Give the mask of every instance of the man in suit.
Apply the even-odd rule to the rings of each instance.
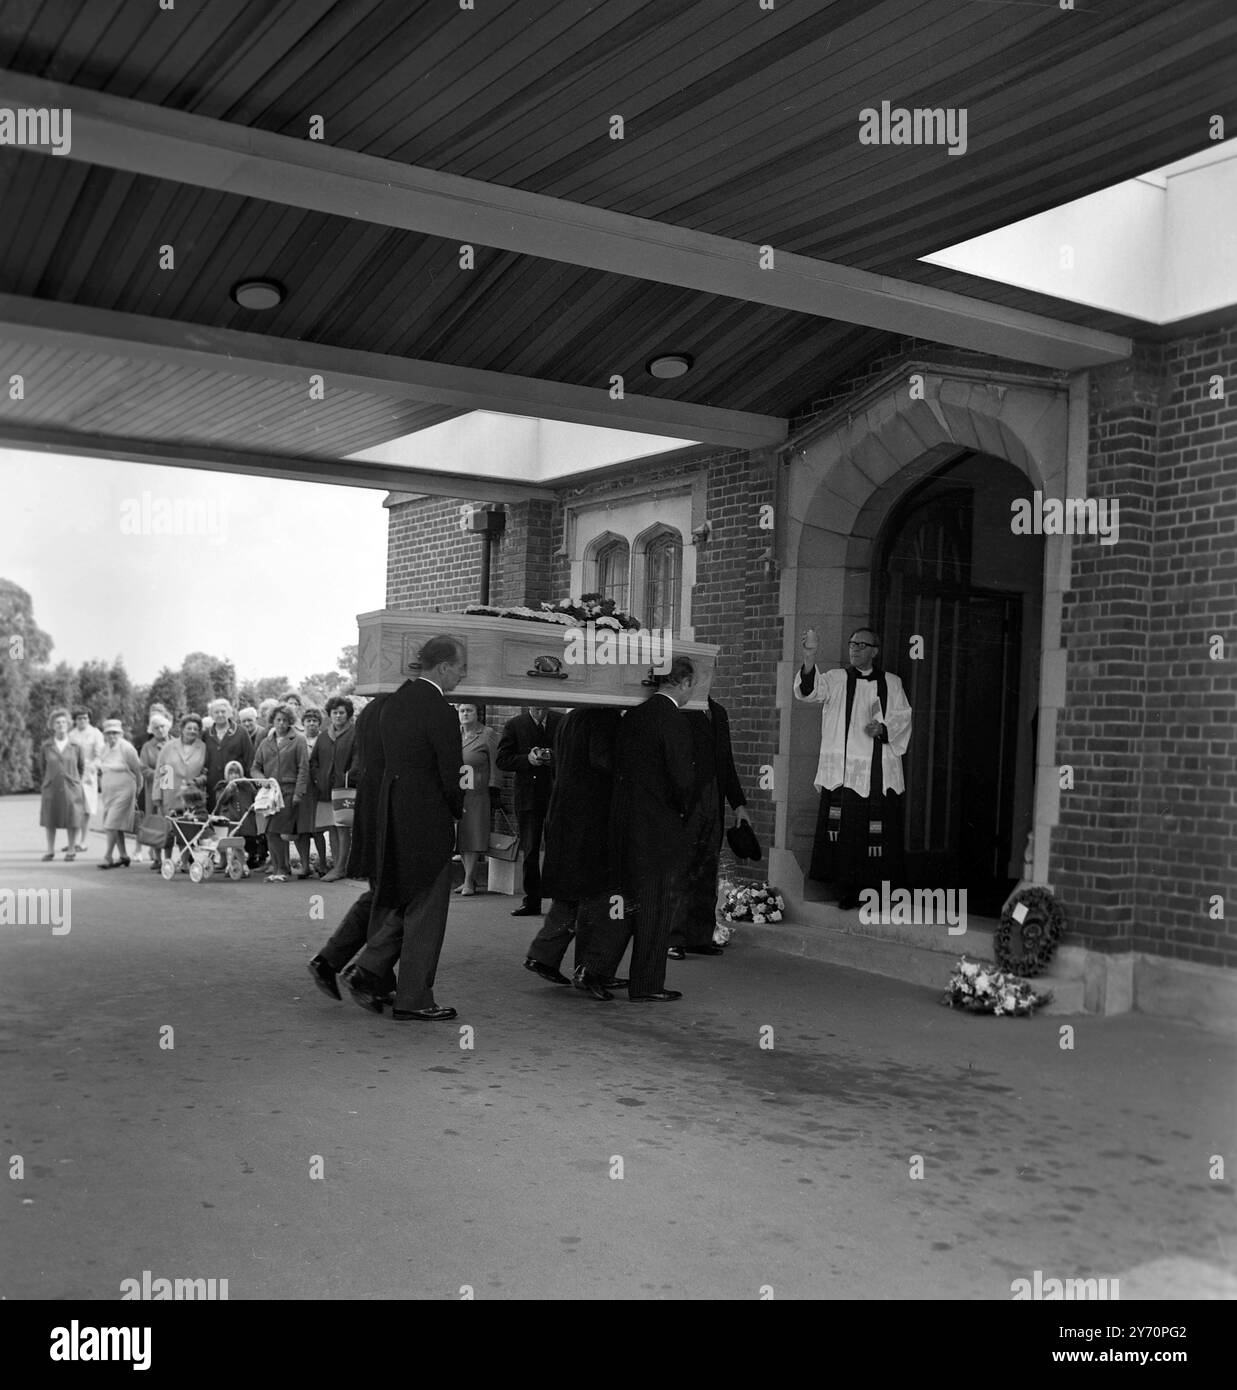
[[[449,906],[456,823],[463,813],[463,760],[459,719],[444,697],[467,676],[466,656],[459,642],[447,635],[427,641],[419,656],[420,676],[407,681],[386,700],[378,717],[383,759],[374,850],[374,899],[366,946],[343,978],[355,1001],[369,1009],[380,1012],[384,982],[397,959],[400,964],[391,1017],[396,1021],[445,1021],[456,1018],[456,1010],[436,1005],[433,989]]]
[[[692,736],[681,707],[691,698],[696,672],[690,659],[676,657],[667,673],[649,677],[656,690],[643,704],[627,712],[620,725],[615,756],[615,780],[610,831],[612,881],[622,899],[622,915],[617,921],[607,917],[593,932],[579,984],[597,999],[611,998],[604,984],[613,976],[629,940],[634,937],[628,991],[630,1001],[668,1002],[680,998],[682,993],[664,987],[668,942],[679,910],[682,875],[691,849],[685,825],[695,794]]]
[[[554,748],[555,779],[545,822],[545,858],[542,877],[543,889],[553,901],[542,927],[530,945],[523,966],[551,984],[571,984],[559,968],[574,936],[577,968],[582,968],[592,933],[609,911],[608,853],[614,750],[622,715],[621,709],[604,707],[571,710],[560,722]],[[628,982],[606,980],[608,989]]]
[[[377,827],[377,813],[384,763],[378,720],[382,707],[390,695],[383,693],[370,700],[358,717],[356,728],[357,759],[353,771],[357,792],[347,872],[348,877],[368,880],[368,888],[353,904],[325,946],[307,965],[316,985],[331,998],[341,1000],[336,977],[366,944],[375,888],[374,843]],[[383,983],[378,1005],[389,1001],[395,982],[393,970]]]
[[[515,804],[520,836],[520,850],[524,858],[522,905],[512,916],[540,916],[542,892],[540,857],[544,826],[554,780],[553,747],[561,719],[560,715],[543,707],[529,707],[527,711],[508,720],[501,737],[496,758],[498,769],[515,775]]]
[[[750,820],[734,761],[727,710],[710,696],[705,711],[689,711],[684,714],[692,731],[697,781],[697,799],[689,819],[688,833],[691,844],[688,867],[683,887],[684,910],[672,933],[668,956],[682,961],[687,954],[722,955],[724,948],[713,944],[716,916],[717,880],[727,801],[743,823]]]

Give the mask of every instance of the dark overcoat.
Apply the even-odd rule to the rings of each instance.
[[[555,764],[534,766],[529,763],[528,754],[536,746],[553,748],[563,715],[547,709],[544,734],[538,736],[535,723],[526,711],[507,721],[500,739],[496,763],[501,771],[515,774],[514,801],[517,817],[533,812],[545,813],[549,804],[555,776]]]
[[[257,750],[247,732],[239,726],[229,724],[222,738],[218,737],[213,722],[207,724],[202,735],[202,741],[206,750],[205,772],[207,793],[212,805],[226,781],[225,770],[227,763],[233,761],[240,763],[247,777]]]
[[[348,878],[373,880],[376,875],[376,843],[378,802],[384,764],[379,719],[382,707],[389,698],[389,693],[381,693],[369,701],[357,717],[351,782],[358,787],[347,870]]]
[[[615,745],[622,715],[619,709],[591,708],[571,711],[560,721],[554,747],[556,773],[544,829],[545,856],[542,871],[542,891],[551,898],[576,901],[609,891],[610,879],[608,868],[609,836]]]
[[[693,734],[693,749],[696,766],[696,790],[702,801],[707,798],[716,802],[716,833],[719,846],[724,834],[727,802],[733,809],[746,804],[734,761],[728,714],[721,704],[709,696],[707,716],[704,711],[683,711]]]
[[[690,844],[685,822],[696,796],[692,736],[686,716],[669,697],[655,692],[641,705],[627,711],[620,724],[616,745],[614,790],[611,817],[611,878],[623,893],[638,892],[640,880],[686,870]]]
[[[332,739],[326,727],[321,731],[310,753],[310,788],[318,801],[330,801],[332,790],[348,785],[355,785],[354,763],[356,756],[356,721],[350,721],[336,738]]]
[[[87,822],[82,781],[85,765],[84,753],[77,744],[70,741],[62,754],[57,748],[54,738],[48,738],[42,745],[43,771],[41,798],[40,825],[48,829],[74,829],[84,826]]]
[[[407,681],[386,700],[378,720],[384,761],[377,820],[375,906],[403,909],[419,890],[429,887],[452,859],[456,823],[463,813],[464,791],[461,785],[463,760],[459,716],[433,683],[421,678]]]

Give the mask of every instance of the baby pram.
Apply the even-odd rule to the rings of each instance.
[[[253,809],[246,810],[238,820],[232,821],[221,809],[229,790],[226,786],[217,799],[214,811],[208,814],[203,807],[188,806],[168,816],[173,838],[173,859],[165,859],[161,869],[162,876],[169,880],[175,876],[177,862],[182,872],[187,872],[192,882],[198,883],[211,878],[218,869],[223,870],[235,881],[248,875],[245,857],[245,840],[242,831],[246,822],[253,823]],[[263,784],[249,779],[236,779],[232,786],[244,783],[257,786]]]

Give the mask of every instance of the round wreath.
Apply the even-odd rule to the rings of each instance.
[[[1006,905],[994,938],[994,953],[1001,968],[1022,977],[1031,977],[1040,973],[1051,961],[1065,926],[1065,915],[1059,902],[1049,890],[1041,887],[1028,887],[1017,891]],[[1015,930],[1019,935],[1020,954],[1014,954],[1012,941]],[[1020,922],[1014,914],[1020,904],[1026,911]]]

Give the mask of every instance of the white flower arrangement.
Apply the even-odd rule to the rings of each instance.
[[[536,608],[521,605],[504,607],[476,604],[470,605],[463,610],[467,615],[490,616],[571,626],[592,625],[617,631],[639,629],[641,625],[638,619],[616,607],[615,602],[598,594],[584,594],[579,600],[569,597],[554,603],[542,603]]]
[[[786,902],[779,891],[770,887],[769,883],[751,884],[734,884],[727,882],[722,915],[725,922],[750,922],[754,924],[776,923],[782,921]]]
[[[1051,992],[1037,993],[1028,980],[1000,968],[995,962],[973,961],[963,956],[955,966],[941,1002],[973,1012],[1015,1016],[1028,1016],[1051,1001]]]

